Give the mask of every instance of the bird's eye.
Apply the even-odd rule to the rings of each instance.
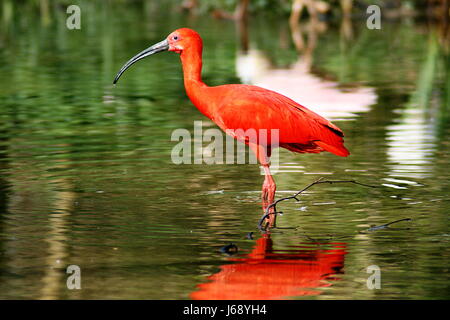
[[[178,36],[174,36],[173,39],[174,40],[176,41],[180,38]]]

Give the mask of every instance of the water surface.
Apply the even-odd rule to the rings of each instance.
[[[412,21],[385,23],[381,31],[366,30],[364,21],[354,21],[351,36],[340,33],[339,22],[330,23],[325,31],[318,33],[308,69],[299,71],[294,66],[306,58],[295,49],[286,19],[252,17],[248,28],[249,48],[263,62],[266,78],[239,70],[239,60],[249,53],[242,44],[242,34],[232,21],[216,20],[207,16],[194,17],[151,5],[102,4],[98,2],[82,2],[82,29],[70,31],[65,26],[65,10],[54,11],[47,21],[31,8],[3,16],[0,43],[0,299],[192,299],[196,298],[317,299],[449,299],[450,183],[450,146],[448,48],[435,27]],[[259,194],[263,178],[256,165],[176,165],[171,162],[172,131],[181,127],[192,131],[196,120],[213,127],[189,102],[184,92],[179,58],[173,53],[161,53],[130,68],[114,88],[111,83],[120,66],[137,52],[163,39],[170,31],[185,25],[199,30],[204,39],[204,81],[211,85],[253,81],[278,86],[273,75],[319,81],[314,90],[332,90],[333,97],[347,99],[345,93],[360,93],[349,109],[323,110],[343,129],[351,156],[343,159],[330,154],[302,155],[280,152],[281,172],[274,176],[278,184],[278,197],[288,196],[320,177],[332,180],[355,180],[377,186],[373,189],[351,184],[318,185],[300,197],[301,202],[285,201],[278,206],[283,213],[270,235],[261,235],[255,226],[262,213]],[[82,269],[82,290],[68,290],[66,268],[74,264]],[[370,265],[378,265],[382,275],[381,289],[369,290],[366,283]],[[240,248],[238,254],[230,256],[219,250],[232,242]],[[413,219],[375,230],[369,228],[404,218]],[[314,102],[321,96],[312,92],[304,98]],[[252,240],[245,235],[254,231]]]

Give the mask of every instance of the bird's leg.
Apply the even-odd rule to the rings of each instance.
[[[268,206],[274,202],[275,195],[276,189],[276,185],[270,171],[270,147],[268,147],[254,143],[249,143],[249,146],[255,154],[259,162],[263,166],[265,177],[262,188],[262,204],[263,212],[265,213]],[[269,226],[274,226],[275,222],[275,215],[270,215],[269,220]]]
[[[267,202],[268,200],[269,204],[273,202],[276,190],[276,185],[274,180],[270,172],[270,168],[268,164],[263,164],[263,168],[265,173],[265,177],[262,189],[262,200]]]
[[[273,201],[275,194],[276,189],[276,185],[274,180],[270,172],[270,147],[265,147],[267,146],[256,144],[258,143],[249,142],[249,146],[255,154],[258,161],[263,167],[265,175],[265,179],[263,184],[262,193],[262,199],[266,201]]]
[[[270,205],[274,202],[276,187],[275,181],[270,173],[269,165],[263,165],[265,173],[265,179],[263,184],[262,193],[262,204],[263,214],[266,214],[267,208]],[[276,215],[274,213],[274,207],[272,207],[269,212],[270,214],[267,220],[267,226],[271,227],[275,226],[276,219]]]

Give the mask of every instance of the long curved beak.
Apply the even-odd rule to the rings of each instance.
[[[127,62],[124,64],[117,74],[114,79],[113,84],[116,84],[120,77],[125,71],[127,69],[132,65],[138,61],[146,57],[154,54],[159,52],[166,51],[169,49],[169,44],[167,40],[167,39],[155,44],[139,53],[133,57]]]

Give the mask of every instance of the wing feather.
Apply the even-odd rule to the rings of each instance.
[[[258,130],[263,129],[279,129],[279,145],[295,152],[320,152],[325,150],[340,156],[347,156],[350,152],[343,146],[343,131],[332,123],[314,112],[290,99],[278,93],[255,86],[243,85],[227,85],[230,89],[216,109],[214,119],[222,129],[241,129],[245,130],[252,129]]]

